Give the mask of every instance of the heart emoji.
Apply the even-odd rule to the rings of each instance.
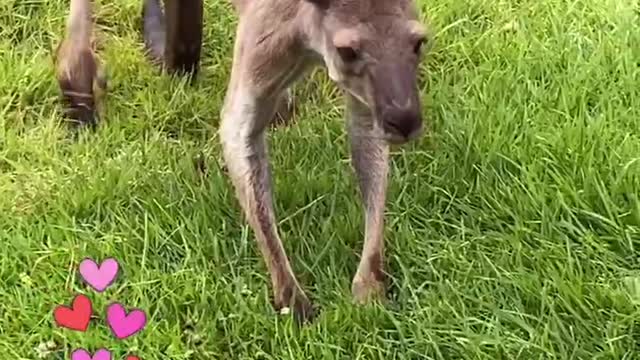
[[[140,360],[140,358],[136,356],[132,355],[128,355],[126,358],[126,360]]]
[[[58,326],[78,331],[85,332],[88,327],[92,313],[92,305],[90,299],[84,295],[80,294],[73,299],[71,308],[63,305],[58,305],[54,310],[54,320]]]
[[[95,352],[92,357],[85,349],[78,349],[74,351],[71,356],[71,360],[112,360],[111,354],[109,351],[103,348]]]
[[[116,277],[119,269],[119,264],[114,258],[108,258],[103,261],[101,265],[97,265],[93,259],[85,258],[79,265],[79,271],[83,279],[98,292],[103,292],[108,286],[112,284]]]
[[[107,323],[115,336],[119,339],[124,339],[142,330],[146,324],[146,315],[142,310],[136,309],[133,310],[127,315],[124,308],[120,303],[113,303],[107,307]]]

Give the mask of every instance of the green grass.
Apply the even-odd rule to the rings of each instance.
[[[395,150],[387,211],[387,255],[392,284],[388,306],[353,307],[349,291],[362,243],[363,224],[343,128],[343,101],[322,70],[295,88],[301,103],[295,126],[270,132],[277,212],[286,248],[299,279],[322,310],[314,324],[300,328],[271,309],[268,277],[251,232],[242,219],[230,185],[222,170],[217,132],[218,116],[228,76],[235,18],[226,0],[207,0],[203,69],[195,85],[159,75],[142,55],[138,22],[139,0],[98,1],[97,10],[112,82],[100,130],[74,142],[60,123],[58,93],[51,64],[51,50],[62,34],[67,1],[0,0],[0,351],[6,359],[38,359],[38,345],[52,341],[56,347],[45,359],[68,359],[72,349],[109,347],[120,360],[131,350],[144,359],[640,359],[640,6],[638,0],[424,0],[420,5],[436,39],[420,73],[429,133],[417,143]],[[150,321],[144,332],[122,342],[111,336],[103,320],[104,306],[113,300],[146,310]],[[69,303],[76,292],[90,296],[99,318],[84,335],[53,326],[53,306]],[[98,259],[114,256],[124,268],[116,284],[101,295],[83,286],[77,276],[77,264],[85,255]],[[199,176],[192,161],[202,153],[209,168],[207,177]]]

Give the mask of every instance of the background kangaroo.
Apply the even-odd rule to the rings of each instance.
[[[94,53],[92,37],[92,7],[91,0],[71,0],[69,13],[66,26],[66,36],[56,49],[54,58],[56,70],[56,77],[61,90],[65,106],[65,112],[68,118],[80,124],[87,124],[94,127],[97,122],[97,104],[101,99],[107,87],[107,79],[102,67]]]
[[[417,69],[425,33],[412,0],[231,0],[239,16],[233,53],[233,64],[221,116],[220,136],[225,162],[243,212],[254,232],[271,277],[275,308],[290,307],[299,320],[310,319],[314,309],[294,275],[278,233],[272,202],[271,178],[266,146],[265,131],[289,86],[313,65],[321,65],[327,68],[329,76],[345,93],[352,160],[364,204],[365,236],[361,259],[352,283],[352,292],[356,301],[365,302],[373,298],[383,296],[384,212],[388,170],[389,144],[402,144],[418,137],[422,131],[422,117],[417,81]]]

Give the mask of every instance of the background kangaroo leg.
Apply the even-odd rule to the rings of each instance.
[[[146,51],[154,64],[161,65],[171,73],[183,75],[191,75],[194,80],[199,70],[202,43],[203,23],[203,0],[165,0],[164,12],[160,0],[143,0],[142,16],[143,24],[143,35]]]
[[[364,303],[374,298],[382,298],[384,294],[384,221],[384,214],[389,167],[388,162],[389,154],[388,145],[384,139],[375,136],[370,128],[372,123],[370,111],[360,104],[354,98],[348,98],[348,127],[353,167],[357,177],[364,206],[365,222],[365,236],[361,259],[352,283],[352,294],[356,302]]]
[[[201,53],[203,26],[203,0],[168,0],[165,2],[166,28],[166,34],[165,59],[167,67],[170,72],[182,74],[192,74],[194,78],[198,74]]]
[[[299,64],[288,60],[276,61],[265,61],[266,54],[249,46],[253,46],[254,39],[244,36],[242,20],[238,28],[230,80],[221,115],[220,135],[224,159],[237,196],[247,220],[254,232],[271,277],[274,295],[274,308],[290,307],[296,318],[300,321],[311,318],[313,310],[310,302],[296,279],[278,233],[272,201],[272,184],[266,144],[266,128],[274,116],[278,98],[287,84],[293,79],[292,72]]]

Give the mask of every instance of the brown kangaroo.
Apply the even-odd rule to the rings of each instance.
[[[94,126],[98,123],[97,105],[107,88],[107,80],[104,70],[94,52],[94,44],[92,37],[92,30],[93,26],[91,18],[92,12],[91,0],[71,0],[70,11],[67,19],[66,36],[56,49],[54,58],[56,70],[56,77],[63,96],[66,116],[78,124]]]
[[[423,130],[419,90],[417,86],[417,72],[422,46],[427,37],[413,0],[231,0],[239,16],[230,78],[221,114],[220,136],[225,162],[243,213],[254,232],[271,277],[275,309],[290,308],[298,320],[309,320],[315,311],[293,272],[278,233],[273,206],[270,166],[267,155],[265,131],[282,96],[300,75],[313,66],[325,66],[329,76],[345,94],[347,105],[347,123],[352,161],[364,205],[365,233],[361,259],[352,283],[352,294],[357,303],[384,297],[384,214],[388,171],[389,145],[405,143],[417,138]]]

